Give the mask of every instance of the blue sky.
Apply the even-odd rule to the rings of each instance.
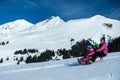
[[[76,19],[87,18],[98,14],[107,17],[120,20],[120,0],[0,0],[0,24],[2,24],[11,21],[19,19],[24,19],[32,23],[36,23],[48,18],[52,16],[59,16],[64,20],[66,21],[72,19]]]

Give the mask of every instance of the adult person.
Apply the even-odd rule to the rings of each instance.
[[[107,44],[105,40],[105,37],[103,37],[99,40],[101,41],[100,46],[99,48],[94,51],[96,52],[92,55],[92,59],[91,59],[94,63],[97,58],[98,57],[102,58],[106,56],[108,53],[108,49]]]

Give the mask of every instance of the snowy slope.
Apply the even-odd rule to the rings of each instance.
[[[117,53],[110,53],[107,57],[106,56],[102,62],[98,60],[94,63],[90,65],[79,65],[77,62],[76,58],[63,60],[57,61],[43,62],[39,63],[27,64],[22,65],[8,66],[0,67],[0,79],[3,80],[119,80],[120,78],[120,52],[115,52]]]
[[[95,16],[91,18],[86,19],[72,20],[67,22],[60,25],[47,30],[47,31],[42,32],[40,31],[30,32],[25,34],[21,34],[19,37],[18,34],[14,35],[13,38],[15,35],[16,39],[15,42],[10,45],[10,47],[14,47],[15,46],[21,49],[22,48],[26,47],[29,48],[39,48],[41,51],[47,49],[56,49],[54,50],[61,48],[69,48],[71,47],[70,43],[70,39],[72,38],[76,41],[82,40],[83,38],[86,39],[91,38],[97,42],[99,43],[99,40],[102,35],[105,34],[106,36],[109,35],[113,38],[120,36],[119,32],[120,30],[120,21],[109,19],[102,16],[97,16],[99,15]],[[103,25],[103,23],[109,23],[113,24],[113,27],[111,28],[110,29]],[[16,43],[17,41],[17,45]],[[14,41],[14,38],[13,39]],[[33,46],[30,46],[31,45]]]
[[[15,32],[19,32],[32,26],[33,26],[33,24],[23,19],[19,20],[18,20],[11,22],[5,23],[7,24],[0,25],[0,32],[1,34]]]
[[[28,32],[28,29],[35,25],[23,19],[20,19],[20,20],[15,20],[16,21],[8,22],[9,23],[3,24],[3,25],[0,25],[0,42],[2,42],[2,41],[8,41],[8,40],[11,40],[11,37],[14,37],[16,34],[18,37],[19,33],[22,33],[22,32],[25,33],[25,32]],[[26,31],[27,30],[27,31]],[[14,38],[15,39],[15,38]]]
[[[43,21],[39,22],[34,25],[36,26],[32,28],[32,31],[45,31],[51,28],[59,25],[65,23],[59,16],[56,17],[54,16],[51,17]]]
[[[82,19],[72,20],[65,22],[61,19],[58,17],[52,17],[36,24],[35,25],[25,21],[26,20],[19,20],[12,22],[9,23],[10,26],[5,26],[5,27],[9,27],[11,28],[3,29],[4,25],[8,25],[8,23],[1,26],[0,28],[0,32],[2,32],[0,35],[0,42],[5,41],[9,41],[9,44],[2,46],[0,46],[0,58],[5,58],[9,56],[13,59],[14,53],[17,50],[26,49],[24,48],[30,49],[28,48],[33,49],[33,48],[37,49],[41,52],[47,50],[45,49],[56,50],[62,48],[70,49],[71,47],[70,40],[71,38],[75,39],[75,43],[76,42],[83,39],[88,39],[90,38],[94,40],[99,43],[99,40],[102,35],[105,34],[105,36],[109,35],[113,38],[118,37],[120,36],[119,32],[120,30],[120,21],[112,19],[107,18],[103,16],[97,15],[90,18]],[[109,28],[103,25],[104,23],[108,23],[112,24],[112,28]],[[43,30],[45,31],[41,31],[41,29]]]

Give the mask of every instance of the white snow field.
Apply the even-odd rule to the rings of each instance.
[[[83,19],[70,20],[66,22],[64,22],[61,18],[57,16],[57,17],[52,16],[52,17],[43,21],[33,24],[23,19],[22,20],[18,20],[11,22],[5,23],[7,24],[0,25],[0,42],[10,41],[8,42],[10,43],[4,46],[0,46],[0,58],[9,56],[9,54],[13,55],[13,53],[17,50],[19,50],[27,48],[33,49],[33,48],[37,49],[41,52],[47,50],[45,49],[56,50],[62,48],[70,49],[71,47],[70,41],[72,37],[75,41],[76,42],[82,40],[83,38],[85,39],[89,39],[89,38],[99,43],[100,39],[101,36],[105,34],[106,38],[109,35],[112,39],[120,36],[119,31],[120,33],[120,21],[108,18],[105,17],[100,15],[97,15],[89,18]],[[110,28],[104,25],[104,23],[112,24],[112,27]]]
[[[0,25],[0,61],[3,57],[3,63],[0,63],[0,80],[120,80],[120,52],[112,53],[110,53],[107,57],[106,56],[102,62],[98,60],[94,63],[90,65],[79,65],[77,61],[77,58],[65,59],[67,60],[54,61],[35,63],[28,64],[22,63],[19,64],[21,65],[17,65],[15,61],[14,62],[15,56],[14,52],[18,50],[29,49],[38,49],[39,51],[38,56],[39,54],[47,49],[53,50],[57,51],[59,49],[63,49],[63,48],[67,49],[71,49],[71,45],[70,40],[73,39],[76,41],[72,44],[74,44],[78,41],[80,41],[84,39],[91,39],[98,43],[99,43],[101,36],[105,35],[106,39],[109,35],[112,39],[119,37],[120,35],[120,21],[108,18],[105,17],[100,15],[99,15],[94,16],[89,18],[83,19],[70,20],[66,22],[59,17],[55,17],[53,16],[43,21],[33,24],[23,19],[10,22]],[[2,45],[3,42],[8,42],[9,40],[9,43],[5,45]],[[113,26],[109,27],[104,24],[109,24]],[[19,57],[23,55],[18,55],[18,59]],[[9,57],[9,59],[7,62],[7,57]],[[25,58],[28,55],[24,55]],[[107,38],[106,41],[108,42]]]
[[[105,57],[104,57],[103,61],[100,61],[98,58],[96,62],[90,65],[82,65],[78,64],[77,59],[75,58],[63,60],[57,61],[44,62],[28,64],[17,65],[9,66],[1,66],[0,69],[0,80],[120,80],[120,52],[115,52],[117,53],[110,53]]]

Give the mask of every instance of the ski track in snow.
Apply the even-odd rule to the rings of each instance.
[[[60,67],[67,66],[71,66],[80,65],[78,63],[72,62],[73,63],[63,64],[58,64],[45,66],[44,65],[39,67],[30,68],[22,69],[13,70],[1,72],[0,75],[2,75],[14,73],[22,72],[27,71],[31,71],[44,69],[48,69]],[[107,79],[105,80],[109,80],[112,76],[113,78],[112,74],[108,73],[110,74],[103,75],[105,76],[101,75],[101,78],[100,75],[98,78],[97,76],[98,79],[97,80],[104,80],[102,78]],[[105,60],[116,58],[119,58],[120,56],[115,56],[111,57],[106,57]],[[96,80],[96,78],[95,79],[93,78],[92,80]],[[87,68],[87,70],[88,70],[88,69]],[[85,72],[85,74],[86,74],[86,73]]]

